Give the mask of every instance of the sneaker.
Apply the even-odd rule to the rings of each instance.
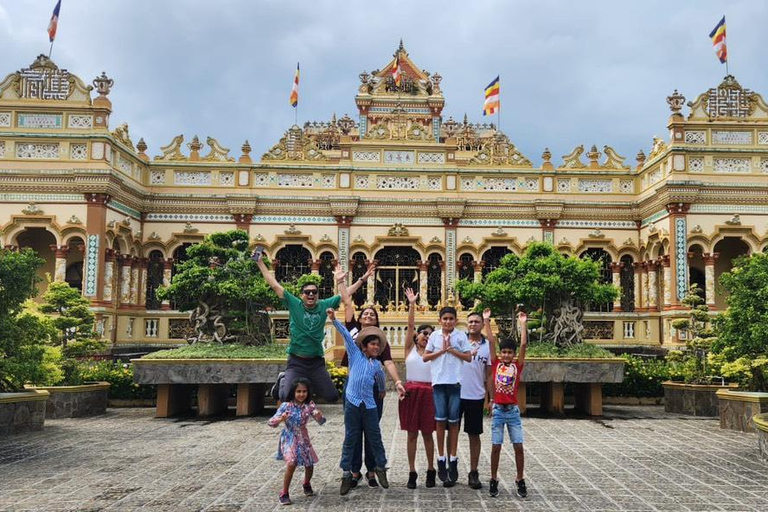
[[[374,471],[379,483],[384,489],[388,489],[389,485],[387,476],[387,472],[386,468],[375,468]],[[370,479],[369,480],[369,486],[370,484]]]
[[[379,485],[376,480],[376,477],[377,473],[375,472],[366,472],[366,477],[368,481],[368,486],[374,488],[379,486]]]
[[[270,394],[273,399],[279,400],[279,394],[281,382],[285,376],[285,372],[280,372],[277,377],[275,382],[270,390]]]
[[[353,489],[357,487],[362,477],[362,474],[358,474],[356,477],[353,473],[352,475],[351,489],[352,488]]]
[[[410,489],[415,489],[417,486],[417,479],[418,475],[417,472],[412,471],[410,472],[409,473],[409,478],[407,484],[407,488]]]
[[[351,472],[345,471],[342,477],[340,489],[340,495],[343,496],[349,493],[349,492],[352,487],[352,477]]]
[[[441,482],[446,482],[448,479],[448,473],[446,467],[446,462],[447,461],[438,459],[438,470],[437,475]]]
[[[278,502],[279,500],[280,505],[291,505],[292,503],[288,493],[280,493]]]
[[[311,484],[307,483],[303,485],[303,489],[304,495],[309,497],[314,496],[314,492],[312,488]]]
[[[490,482],[489,489],[489,493],[491,497],[497,497],[499,493],[498,488],[498,481],[494,479],[491,479]]]
[[[520,479],[522,480],[516,481],[517,491],[517,496],[521,498],[526,498],[527,496],[527,491],[526,484],[524,479]]]
[[[459,475],[458,470],[458,459],[450,461],[449,465],[448,476],[449,480],[455,484],[458,480]]]
[[[479,475],[478,471],[474,470],[469,472],[468,477],[468,486],[472,489],[482,489],[482,483],[480,482]]]
[[[426,479],[425,486],[428,488],[432,488],[436,486],[436,472],[433,468],[433,470],[428,470],[426,475]]]

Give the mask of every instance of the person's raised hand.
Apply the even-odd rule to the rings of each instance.
[[[347,278],[348,272],[341,269],[341,265],[337,264],[334,270],[334,278],[336,282],[336,283],[340,283],[345,282],[346,278]]]
[[[490,308],[485,308],[483,311],[482,315],[484,320],[490,320],[492,313]]]
[[[419,294],[418,293],[414,293],[413,289],[409,288],[405,288],[405,294],[409,304],[415,304]]]

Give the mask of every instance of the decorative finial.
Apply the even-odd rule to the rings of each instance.
[[[679,115],[682,108],[685,103],[685,97],[681,94],[675,89],[672,95],[667,97],[667,102],[671,111],[673,115]]]
[[[136,146],[136,147],[139,152],[139,154],[144,154],[147,148],[147,146],[143,138],[140,138]]]
[[[101,97],[106,97],[110,92],[111,88],[114,84],[114,80],[108,78],[104,70],[100,76],[93,80],[93,84],[100,96]]]
[[[636,155],[637,167],[639,170],[644,164],[646,159],[646,155],[642,149],[640,149]]]
[[[199,152],[203,146],[199,139],[197,135],[195,135],[190,143],[186,144],[191,151],[189,159],[193,161],[199,160]]]
[[[590,167],[598,167],[598,161],[602,154],[597,150],[596,145],[593,144],[590,150],[587,154],[587,156],[590,160]]]
[[[549,163],[551,159],[551,153],[548,147],[545,147],[544,151],[541,156],[545,163]]]
[[[399,42],[398,52],[403,52],[405,51],[403,41],[401,37],[400,39],[400,44]]]
[[[252,149],[248,141],[249,140],[246,140],[241,147],[241,150],[244,155],[249,155]]]

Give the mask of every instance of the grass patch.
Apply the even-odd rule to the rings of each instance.
[[[582,343],[568,348],[560,348],[552,343],[534,343],[529,344],[526,353],[526,357],[553,358],[615,358],[616,356],[609,351],[599,346],[586,343]]]
[[[220,345],[218,344],[199,344],[185,346],[180,348],[157,351],[144,356],[143,359],[286,359],[286,346],[281,344],[272,343],[261,346],[247,346],[231,344]]]

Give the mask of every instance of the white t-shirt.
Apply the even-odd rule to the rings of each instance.
[[[450,353],[445,353],[430,362],[431,366],[431,370],[432,384],[456,384],[461,382],[461,369],[465,362],[461,359]],[[464,353],[472,351],[465,333],[455,329],[450,334],[450,344],[456,351]],[[431,333],[425,349],[428,352],[437,352],[442,350],[443,346],[443,333],[441,328]]]
[[[461,398],[471,400],[480,400],[485,398],[486,370],[492,363],[490,349],[490,343],[486,338],[482,337],[481,342],[477,343],[469,342],[472,351],[477,350],[471,361],[463,365],[461,371]]]
[[[411,351],[405,359],[406,375],[407,380],[411,381],[431,383],[431,367],[429,363],[425,363],[414,345]]]

